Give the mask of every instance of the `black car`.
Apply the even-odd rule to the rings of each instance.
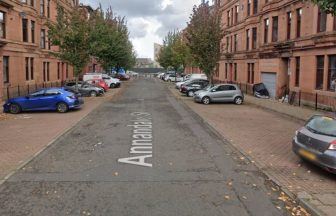
[[[64,89],[67,90],[71,91],[75,93],[80,93],[83,96],[89,96],[94,97],[99,96],[104,94],[104,90],[103,89],[92,85],[86,82],[78,82],[78,86],[76,89],[76,82],[69,82],[64,85]],[[78,88],[78,92],[77,91]]]
[[[200,79],[201,80],[193,80],[186,83],[182,85],[180,91],[185,94],[189,97],[193,97],[193,96],[195,92],[203,89],[209,85],[209,81],[208,80],[204,80]]]

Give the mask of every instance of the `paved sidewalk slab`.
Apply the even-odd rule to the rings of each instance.
[[[336,176],[326,172],[318,167],[303,161],[292,152],[291,148],[291,144],[295,131],[303,125],[304,121],[317,112],[307,109],[302,110],[298,107],[294,107],[284,104],[280,104],[280,108],[275,107],[278,102],[270,101],[265,101],[260,99],[254,100],[254,98],[247,96],[245,105],[237,106],[233,104],[212,104],[207,106],[196,103],[190,98],[181,95],[173,86],[169,86],[169,88],[176,98],[182,101],[201,117],[206,122],[244,154],[273,180],[285,190],[296,196],[303,193],[308,194],[302,200],[302,204],[307,204],[309,208],[315,210],[316,215],[326,215],[335,216],[334,212],[336,207],[333,203],[336,198]],[[237,158],[237,160],[246,160],[246,158]]]
[[[82,109],[68,112],[69,113],[61,114],[54,112],[32,112],[19,114],[17,115],[3,114],[0,120],[0,184],[5,180],[7,176],[16,171],[16,169],[24,164],[28,160],[45,148],[54,140],[65,132],[86,116],[106,100],[109,100],[121,93],[128,84],[126,83],[120,88],[116,89],[112,89],[106,93],[104,97],[90,98],[85,98],[85,103]]]

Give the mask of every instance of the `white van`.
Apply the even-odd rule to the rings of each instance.
[[[111,88],[115,88],[120,87],[120,80],[111,77],[106,74],[98,73],[88,73],[83,76],[83,81],[94,80],[104,80],[105,83]]]

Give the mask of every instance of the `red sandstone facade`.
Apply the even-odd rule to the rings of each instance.
[[[62,81],[73,78],[73,70],[67,63],[63,62],[51,55],[51,52],[57,52],[57,47],[51,46],[48,39],[48,30],[46,24],[48,20],[55,21],[57,13],[56,7],[58,1],[66,10],[70,11],[75,5],[78,5],[78,0],[1,0],[0,3],[0,101],[6,93],[6,87],[13,88],[19,85],[21,86],[34,85],[44,83],[48,86],[51,82]]]
[[[221,0],[220,5],[222,13],[222,21],[225,32],[221,47],[223,52],[219,65],[219,69],[214,78],[219,81],[228,81],[252,84],[262,82],[266,83],[273,97],[277,98],[282,97],[286,90],[305,93],[308,101],[309,94],[313,95],[317,93],[326,96],[335,96],[335,85],[332,81],[336,78],[336,18],[319,10],[319,8],[308,1],[292,0]]]

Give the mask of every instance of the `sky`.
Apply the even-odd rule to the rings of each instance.
[[[194,5],[199,4],[202,0],[97,0],[80,0],[81,3],[90,5],[94,8],[98,7],[100,2],[104,8],[112,6],[113,10],[117,15],[126,16],[130,33],[131,39],[138,57],[145,58],[153,58],[154,54],[154,43],[162,44],[162,40],[168,31],[177,29],[181,30],[186,27],[188,21]]]

